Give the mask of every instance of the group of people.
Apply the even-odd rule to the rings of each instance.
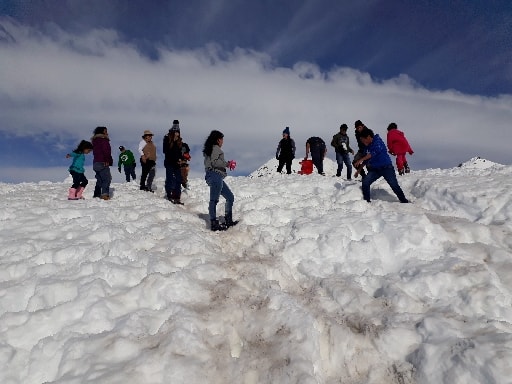
[[[233,220],[232,211],[234,196],[224,180],[227,174],[227,169],[234,170],[236,166],[235,160],[225,161],[222,149],[224,135],[219,131],[213,130],[206,140],[203,149],[205,172],[205,180],[210,188],[209,214],[211,230],[216,231],[225,230],[239,222]],[[73,181],[68,193],[68,200],[76,200],[83,199],[83,192],[88,183],[85,173],[85,155],[93,151],[93,168],[95,172],[96,184],[93,197],[105,200],[110,200],[110,186],[112,178],[110,168],[113,164],[110,141],[107,127],[97,127],[94,131],[91,141],[82,140],[72,152],[65,156],[72,159],[72,163],[69,169]],[[166,172],[165,189],[167,199],[174,204],[181,204],[181,187],[188,188],[188,178],[190,155],[190,147],[182,139],[178,120],[174,120],[169,132],[164,136],[162,147]],[[154,192],[152,186],[156,171],[157,150],[153,140],[154,134],[149,130],[145,130],[138,147],[142,172],[140,179],[140,191]],[[127,182],[136,179],[136,164],[135,157],[132,152],[121,145],[118,164],[118,172],[123,166]],[[226,199],[224,220],[222,224],[217,217],[216,208],[221,195]]]
[[[357,154],[350,146],[350,140],[347,134],[348,124],[341,124],[339,132],[334,135],[331,141],[331,145],[335,150],[337,166],[336,176],[340,177],[345,164],[347,180],[352,180],[353,166],[356,170],[353,176],[357,177],[361,174],[363,197],[366,201],[370,202],[370,185],[380,177],[384,178],[402,203],[409,203],[398,183],[390,155],[396,156],[396,164],[399,175],[403,175],[410,172],[406,157],[407,152],[412,155],[413,151],[403,132],[399,130],[396,123],[389,123],[387,130],[387,147],[381,137],[363,124],[361,120],[357,120],[354,124],[355,130],[355,135],[358,147]],[[285,164],[287,174],[291,174],[291,168],[292,162],[295,157],[295,142],[290,136],[290,130],[287,126],[283,131],[283,137],[277,145],[276,158],[279,162],[277,172],[281,173]],[[306,141],[306,154],[304,160],[308,160],[310,153],[313,164],[320,175],[325,175],[323,168],[323,161],[327,152],[325,141],[319,137],[313,136]],[[355,157],[350,161],[350,153]]]

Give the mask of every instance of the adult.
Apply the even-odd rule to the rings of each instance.
[[[182,151],[183,145],[180,133],[179,125],[173,124],[168,133],[163,139],[163,152],[165,156],[164,165],[166,169],[165,189],[167,198],[170,201],[174,204],[183,204],[181,201],[181,184],[182,180],[181,169],[181,165],[184,160]]]
[[[374,134],[372,130],[365,128],[360,132],[360,138],[366,149],[366,154],[355,162],[356,168],[367,161],[368,174],[362,179],[362,187],[363,197],[367,202],[371,202],[370,195],[370,187],[372,183],[381,177],[385,179],[401,203],[409,203],[398,183],[392,161],[389,155],[385,144],[378,134]]]
[[[289,127],[286,127],[282,133],[283,138],[279,141],[276,152],[276,158],[279,162],[277,170],[278,173],[281,173],[282,169],[286,165],[287,174],[291,174],[291,170],[292,162],[295,157],[295,151],[296,149],[294,140],[290,136],[290,132]]]
[[[353,159],[352,163],[356,169],[354,176],[357,177],[360,173],[363,179],[367,175],[364,169],[365,163],[359,161],[366,153],[366,149],[360,138],[360,132],[366,127],[360,120],[356,120],[354,124],[355,128],[355,135],[358,146],[358,151],[355,155]],[[356,162],[358,162],[359,166],[355,166]]]
[[[234,196],[229,187],[224,180],[227,175],[227,168],[234,170],[236,166],[235,160],[226,161],[224,158],[224,153],[221,148],[224,141],[224,136],[220,131],[212,130],[204,144],[203,149],[205,172],[205,180],[210,188],[210,195],[208,208],[211,227],[211,231],[220,231],[225,230],[232,226],[236,225],[239,221],[233,221],[232,216],[232,209],[234,202]],[[221,225],[216,215],[216,207],[219,201],[220,196],[224,197],[226,201],[225,206],[225,222]]]
[[[347,124],[341,124],[339,132],[333,136],[331,143],[335,150],[337,166],[337,171],[336,176],[340,178],[343,168],[343,164],[345,164],[347,169],[347,180],[351,180],[352,170],[352,166],[349,154],[354,154],[354,150],[350,147],[349,138],[347,134],[348,127]]]
[[[155,176],[156,170],[156,165],[157,153],[156,147],[152,140],[154,135],[150,130],[145,130],[142,136],[142,140],[140,142],[138,147],[138,151],[140,155],[140,162],[142,169],[141,173],[140,186],[140,190],[151,192],[154,192],[152,185]]]
[[[313,163],[317,169],[318,173],[322,175],[325,175],[323,168],[323,161],[327,152],[327,149],[324,140],[319,137],[314,136],[309,138],[306,142],[306,155],[304,160],[308,160],[309,153],[311,153]]]
[[[112,178],[109,167],[113,165],[113,159],[111,153],[110,138],[109,140],[108,129],[105,127],[101,126],[95,128],[91,142],[93,146],[93,169],[95,172],[96,183],[93,197],[98,197],[104,200],[110,200],[110,186]]]

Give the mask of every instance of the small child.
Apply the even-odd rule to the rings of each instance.
[[[410,146],[408,141],[405,136],[403,132],[397,129],[397,123],[391,123],[388,125],[387,142],[388,152],[392,155],[396,155],[396,164],[399,175],[405,175],[403,174],[411,172],[406,159],[406,153],[413,154],[414,152]]]
[[[124,171],[127,182],[130,182],[130,178],[135,181],[136,177],[135,171],[136,165],[135,157],[132,152],[128,150],[123,146],[119,146],[120,153],[118,163],[118,170],[121,174],[121,166],[124,165]]]
[[[88,141],[82,140],[77,147],[71,154],[67,154],[65,158],[73,158],[71,166],[69,168],[69,172],[73,179],[73,183],[71,188],[69,189],[68,200],[76,200],[83,199],[83,192],[88,183],[88,181],[85,175],[84,162],[85,164],[85,154],[88,154],[92,151],[93,147],[92,143]]]

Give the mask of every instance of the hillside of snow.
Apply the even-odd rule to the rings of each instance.
[[[83,201],[66,200],[70,181],[11,184],[0,183],[0,370],[1,384],[149,383],[274,383],[425,384],[512,383],[512,168],[475,158],[455,168],[414,171],[398,179],[411,204],[400,204],[383,179],[372,185],[372,204],[362,200],[360,184],[332,176],[336,163],[326,160],[326,175],[276,174],[277,161],[272,159],[248,177],[225,178],[235,195],[234,216],[241,223],[223,233],[208,230],[208,188],[202,178],[192,178],[182,197],[185,206],[174,206],[164,199],[162,175],[157,175],[157,190],[155,194],[139,191],[137,183],[114,183],[110,202],[92,198],[94,176],[91,168],[85,172],[90,181]],[[224,212],[222,198],[217,211]],[[293,169],[301,169],[297,159]]]

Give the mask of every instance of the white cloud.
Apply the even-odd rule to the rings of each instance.
[[[272,157],[283,128],[289,126],[299,149],[310,135],[320,135],[328,142],[341,123],[347,123],[352,130],[354,120],[360,119],[381,136],[385,136],[388,123],[394,121],[404,130],[416,152],[410,163],[415,168],[450,167],[477,155],[502,163],[509,163],[508,127],[512,117],[512,97],[508,95],[492,98],[465,95],[454,91],[430,91],[423,88],[405,75],[377,82],[369,74],[348,68],[335,68],[327,74],[311,63],[298,63],[292,68],[272,67],[272,58],[257,52],[240,49],[226,53],[214,45],[192,51],[171,51],[161,48],[159,61],[152,61],[139,54],[135,48],[122,42],[115,32],[107,30],[95,30],[79,37],[55,29],[50,37],[22,26],[3,21],[3,25],[16,41],[0,43],[0,71],[2,113],[0,117],[0,127],[9,127],[21,136],[43,131],[71,135],[78,139],[90,137],[93,127],[107,124],[115,149],[118,142],[136,145],[144,128],[154,130],[157,146],[174,118],[180,119],[185,140],[199,147],[211,129],[219,129],[226,134],[226,156],[238,159],[240,170],[248,173]],[[196,157],[195,169],[201,169],[201,161]]]

